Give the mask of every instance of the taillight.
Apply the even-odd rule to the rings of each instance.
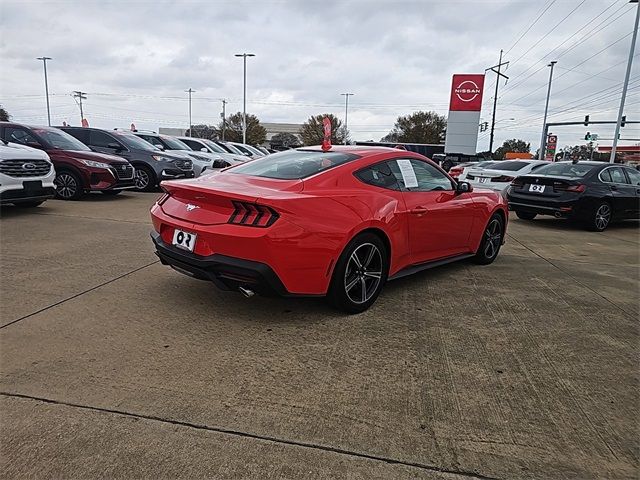
[[[156,203],[160,206],[164,204],[170,196],[168,193],[164,193],[157,199]]]
[[[554,189],[555,191],[580,193],[585,191],[586,189],[586,185],[582,184],[572,185],[568,185],[563,183],[555,182],[554,185]]]
[[[492,178],[492,181],[497,182],[510,182],[514,180],[514,177],[503,175],[501,176]]]
[[[517,187],[521,187],[524,185],[524,181],[523,180],[519,178],[512,179],[511,186]]]
[[[232,224],[259,227],[268,227],[274,223],[279,218],[279,214],[274,209],[270,207],[247,202],[233,201],[234,210],[228,222]]]

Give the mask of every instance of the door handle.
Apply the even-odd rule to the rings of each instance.
[[[617,191],[615,190],[617,190],[617,186],[616,185],[612,185],[610,186],[611,190]]]
[[[424,214],[428,212],[428,209],[424,207],[420,206],[413,208],[410,212],[411,214],[415,214],[419,215]]]

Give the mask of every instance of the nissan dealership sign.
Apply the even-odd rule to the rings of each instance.
[[[445,153],[454,153],[475,154],[477,149],[478,127],[483,95],[484,82],[485,78],[484,74],[453,74],[450,98],[450,103],[445,146]]]

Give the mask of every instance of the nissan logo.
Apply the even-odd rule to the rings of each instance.
[[[36,165],[33,163],[24,163],[22,166],[23,169],[28,170],[32,170],[36,169]]]
[[[458,85],[454,90],[455,94],[461,101],[466,102],[470,102],[474,100],[482,92],[476,83],[470,80],[465,80]]]

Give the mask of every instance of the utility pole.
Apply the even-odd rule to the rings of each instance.
[[[347,145],[348,129],[348,100],[349,96],[353,96],[355,94],[351,93],[341,93],[342,96],[345,96],[345,114],[344,135],[345,133],[344,141],[344,145]]]
[[[539,152],[538,159],[542,161],[545,157],[546,137],[546,125],[551,88],[554,67],[557,61],[551,61],[548,65],[550,68],[550,73],[546,100],[544,113],[542,134],[541,139]]]
[[[227,103],[226,99],[222,99],[222,111],[221,115],[222,119],[222,141],[225,141],[226,119],[226,103]]]
[[[640,2],[637,0],[631,0],[630,3],[635,3],[637,4],[635,21],[628,61],[620,104],[618,115],[612,146],[610,158],[610,164],[615,162],[616,151],[622,120],[627,91],[631,70],[638,30],[640,13]]]
[[[73,92],[73,97],[79,99],[79,105],[81,117],[81,124],[84,120],[84,118],[82,101],[87,99],[86,92],[76,91]]]
[[[189,89],[184,91],[188,93],[188,99],[189,107],[188,105],[189,122],[188,137],[192,137],[192,95],[195,91],[190,88]]]
[[[493,108],[491,128],[490,135],[490,139],[489,150],[492,154],[493,150],[495,123],[497,102],[499,81],[500,81],[500,77],[504,77],[508,81],[509,77],[501,73],[501,68],[503,65],[506,66],[510,63],[508,61],[503,63],[502,60],[503,51],[501,48],[500,52],[499,63],[492,67],[485,69],[485,73],[489,70],[497,74],[496,81],[494,96]]]
[[[47,60],[51,60],[53,58],[44,56],[42,57],[37,57],[37,60],[39,60],[43,61],[44,73],[45,86],[46,100],[47,111],[48,125],[51,126],[50,111],[49,97],[48,84],[47,69],[46,64]]]
[[[247,128],[246,119],[246,61],[247,57],[254,57],[256,54],[248,53],[243,53],[241,54],[235,54],[236,57],[243,57],[243,143],[247,144],[246,143],[246,132]]]

